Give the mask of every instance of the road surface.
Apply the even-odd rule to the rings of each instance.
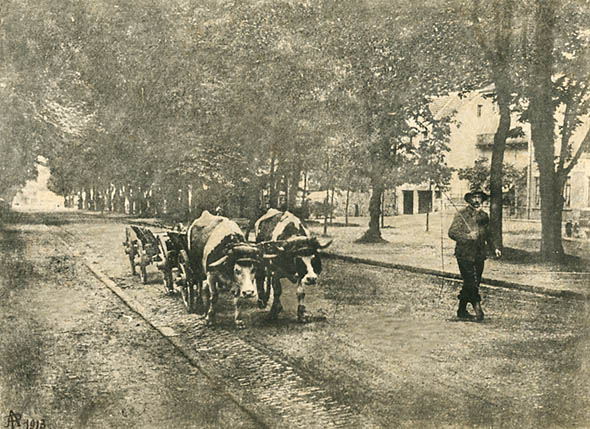
[[[314,316],[312,324],[297,324],[294,286],[285,281],[283,295],[284,311],[276,322],[267,321],[267,311],[248,305],[244,311],[245,330],[233,329],[230,297],[221,295],[217,327],[209,329],[198,315],[186,315],[179,296],[165,296],[159,271],[149,265],[147,286],[131,275],[123,249],[125,220],[69,212],[53,214],[25,214],[0,230],[0,295],[2,299],[0,357],[0,410],[4,425],[17,415],[55,428],[174,427],[515,427],[590,427],[589,311],[587,303],[499,288],[483,288],[485,319],[483,323],[458,322],[454,317],[458,284],[430,276],[327,260],[319,286],[307,289],[306,304]]]

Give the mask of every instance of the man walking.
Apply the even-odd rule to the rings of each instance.
[[[448,236],[456,242],[455,254],[463,281],[463,286],[458,297],[459,303],[457,314],[458,318],[465,320],[473,319],[473,315],[467,311],[467,303],[471,303],[476,313],[475,318],[479,321],[483,320],[484,315],[480,302],[479,286],[483,271],[488,248],[493,251],[496,257],[501,257],[501,251],[493,246],[489,228],[489,217],[482,209],[482,204],[489,198],[484,192],[477,190],[465,194],[464,198],[468,205],[457,212],[449,229]]]

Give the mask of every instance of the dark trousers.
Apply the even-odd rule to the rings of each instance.
[[[461,258],[457,258],[457,260],[460,272],[463,279],[463,286],[459,294],[458,299],[473,303],[480,302],[481,298],[479,292],[479,287],[484,267],[484,259],[473,261]]]

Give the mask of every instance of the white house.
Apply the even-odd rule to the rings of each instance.
[[[436,117],[452,117],[450,141],[450,151],[446,157],[447,164],[456,169],[472,167],[476,159],[483,156],[491,160],[492,141],[499,122],[498,107],[489,96],[493,93],[493,85],[462,97],[455,94],[439,98],[432,103],[431,108]],[[525,137],[507,139],[504,161],[521,170],[529,166],[526,188],[517,202],[519,216],[534,218],[540,217],[539,175],[534,156],[534,150],[530,138],[530,125],[526,123],[519,123],[516,114],[512,119],[511,127],[521,126]],[[564,211],[590,207],[590,153],[586,151],[569,175],[564,194],[565,201]],[[430,207],[438,207],[436,199],[443,198],[443,202],[448,203],[445,196],[431,192],[427,186],[404,185],[397,190],[398,211],[405,214],[422,213]],[[460,178],[455,170],[451,178],[449,197],[454,201],[462,201],[462,197],[469,189],[469,184]],[[590,125],[590,120],[578,128],[571,139],[574,149],[579,146]]]

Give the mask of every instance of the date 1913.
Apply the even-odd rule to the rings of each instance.
[[[17,428],[28,429],[47,429],[46,423],[44,419],[33,419],[23,418],[22,413],[15,412],[11,409],[9,413],[5,418],[5,423],[4,428],[13,429]]]

